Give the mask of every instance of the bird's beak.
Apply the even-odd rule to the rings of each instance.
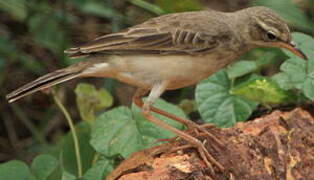
[[[306,55],[299,49],[298,48],[294,42],[292,41],[290,42],[280,42],[276,43],[275,47],[276,46],[282,48],[288,49],[290,51],[296,55],[306,60],[308,59]]]

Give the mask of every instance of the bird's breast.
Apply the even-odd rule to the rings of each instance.
[[[188,55],[135,55],[128,56],[114,55],[110,57],[108,62],[111,67],[112,76],[126,83],[144,88],[151,88],[155,83],[163,81],[169,81],[169,85],[168,89],[175,89],[195,84],[199,81],[211,75],[232,62],[232,54],[216,53],[214,54],[200,55],[196,56]]]

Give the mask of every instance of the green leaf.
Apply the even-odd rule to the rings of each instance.
[[[283,90],[288,90],[293,88],[294,87],[292,83],[290,83],[289,75],[286,74],[288,73],[278,73],[273,76],[271,78],[276,81],[280,88],[285,89]]]
[[[119,107],[112,110],[106,112],[97,117],[96,121],[93,128],[92,133],[91,143],[95,150],[108,157],[119,155],[123,156],[125,158],[129,156],[130,154],[146,147],[150,144],[158,139],[163,138],[168,138],[173,137],[173,134],[167,130],[163,129],[152,123],[147,120],[142,116],[139,108],[133,106],[132,111],[126,107]],[[180,116],[184,118],[184,113],[181,109],[162,100],[158,100],[154,106],[158,107],[162,109],[166,109],[170,112]],[[182,125],[154,113],[154,117],[155,116],[169,123],[175,127],[183,129]]]
[[[235,95],[230,94],[230,81],[228,78],[226,71],[222,70],[222,71],[216,73],[212,76],[206,79],[197,85],[196,92],[196,101],[198,105],[198,109],[202,118],[206,122],[213,123],[221,127],[229,127],[233,125],[238,122],[246,120],[250,115],[257,105],[257,103]]]
[[[112,8],[109,6],[107,6],[103,3],[92,1],[87,1],[81,5],[81,11],[86,13],[88,14],[92,14],[100,17],[114,19],[119,20],[123,18],[124,16],[113,8]]]
[[[95,163],[95,165],[89,169],[83,177],[83,180],[102,180],[112,171],[114,166],[113,165],[113,161],[106,158],[107,157],[101,156],[99,160]]]
[[[282,72],[277,74],[272,77],[280,86],[281,88],[286,89],[290,89],[294,88],[302,90],[305,96],[310,99],[314,101],[314,95],[313,91],[314,83],[314,39],[307,35],[299,33],[293,33],[293,38],[302,50],[308,56],[309,60],[306,61],[287,51],[285,52],[290,58],[281,65],[280,69]]]
[[[46,180],[53,172],[57,167],[58,165],[58,160],[52,156],[47,154],[43,154],[38,156],[33,160],[31,167],[31,169],[34,175],[40,180]]]
[[[265,105],[276,104],[285,103],[294,100],[293,95],[293,94],[280,88],[278,84],[273,80],[269,78],[259,76],[255,76],[249,80],[248,80],[241,84],[231,89],[231,94],[238,95],[247,98],[247,99],[261,103]]]
[[[111,157],[119,154],[126,158],[132,153],[140,149],[144,146],[143,140],[138,130],[135,122],[132,116],[132,112],[126,107],[119,107],[112,110],[106,112],[97,117],[96,121],[93,128],[91,136],[91,140],[90,142],[96,151],[101,153],[108,157]]]
[[[229,79],[234,79],[250,73],[255,71],[264,66],[269,64],[273,62],[277,54],[274,52],[266,52],[262,54],[261,54],[257,60],[251,61],[244,60],[237,62],[233,64],[227,68],[227,72]]]
[[[140,132],[143,135],[147,137],[151,137],[155,139],[155,140],[160,139],[164,139],[169,138],[175,136],[172,132],[168,131],[149,121],[142,115],[142,110],[133,104],[132,107],[133,114]],[[171,113],[179,117],[186,118],[187,118],[185,114],[182,109],[181,109],[177,106],[169,103],[161,99],[158,99],[154,105],[156,107],[160,109]],[[178,129],[183,129],[184,127],[183,125],[175,121],[156,113],[152,113],[153,115],[154,116],[161,120],[166,122],[172,126],[177,128]],[[152,142],[147,142],[150,143]]]
[[[143,0],[129,0],[130,2],[131,3],[135,5],[151,12],[157,15],[161,15],[166,13],[163,9],[158,6],[155,5],[150,3]]]
[[[235,63],[231,66],[227,68],[227,72],[229,79],[234,79],[238,77],[240,77],[246,74],[250,73],[254,71],[258,68],[256,64],[257,63],[253,61],[249,61],[243,60]]]
[[[299,8],[297,6],[292,0],[275,0],[277,1],[271,0],[265,0],[261,1],[252,1],[252,5],[255,6],[265,6],[271,8],[277,12],[280,15],[289,23],[292,25],[306,30],[313,31],[314,23],[308,18],[307,17],[303,11]]]
[[[294,87],[298,88],[302,88],[301,87],[307,77],[306,66],[307,66],[307,62],[304,61],[296,58],[291,58],[283,63],[280,68],[281,71],[286,72],[286,75],[288,75],[289,83],[291,83]]]
[[[61,180],[77,180],[76,176],[75,176],[72,174],[66,171],[63,171],[62,175]]]
[[[79,144],[80,154],[82,162],[82,169],[83,173],[85,172],[91,167],[95,152],[89,142],[90,140],[90,136],[91,132],[90,125],[86,122],[81,122],[75,126],[79,141]],[[69,173],[76,175],[78,174],[77,171],[77,164],[75,153],[73,138],[71,133],[70,132],[63,138],[63,143],[61,155],[62,165],[63,169]]]
[[[27,2],[23,0],[10,0],[6,1],[0,1],[0,11],[4,11],[12,15],[15,19],[19,21],[23,21],[27,16],[27,11],[28,9],[26,5]],[[5,16],[5,15],[6,14],[2,15]]]
[[[177,1],[169,0],[157,0],[156,4],[168,13],[180,12],[191,11],[196,11],[204,9],[204,5],[201,4],[199,0],[180,0],[179,4]]]
[[[280,49],[270,48],[264,48],[262,49],[263,53],[259,55],[258,59],[255,62],[257,67],[260,68],[266,66],[275,62],[278,57],[283,58],[280,56],[284,55]]]
[[[96,90],[95,86],[85,83],[82,83],[78,84],[75,90],[76,96],[76,100],[80,115],[82,119],[88,122],[94,122],[95,120],[95,112],[99,110],[102,110],[111,106],[112,106],[113,102],[113,98],[110,93],[106,90],[102,88],[98,90]]]
[[[296,33],[292,33],[292,38],[295,42],[296,43],[298,48],[302,50],[307,56],[310,59],[314,59],[314,47],[313,45],[314,41],[313,37],[302,33],[294,32]],[[302,59],[291,52],[291,51],[286,50],[284,51],[289,57],[298,58],[301,60],[304,60]]]
[[[30,180],[34,180],[36,179],[31,173],[28,167],[24,162],[15,160],[13,160],[8,162],[7,162],[0,165],[0,175],[1,179],[6,180],[26,180],[24,179]]]
[[[314,100],[314,78],[307,78],[304,83],[304,84],[302,88],[304,91],[305,96],[312,100]]]
[[[185,99],[181,100],[181,101],[178,106],[186,113],[184,114],[189,114],[193,112],[197,111],[197,106],[195,100]]]

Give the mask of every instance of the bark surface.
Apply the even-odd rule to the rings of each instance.
[[[135,153],[128,159],[122,162],[111,174],[107,179],[112,180],[177,180],[181,179],[214,180],[314,180],[314,120],[310,113],[300,108],[298,108],[290,112],[275,111],[270,114],[246,123],[238,123],[235,127],[223,129],[213,128],[208,127],[208,131],[216,135],[224,144],[223,146],[211,143],[203,133],[189,132],[189,133],[204,142],[210,154],[214,156],[216,160],[224,166],[224,170],[220,171],[214,166],[214,173],[208,169],[193,148],[187,148],[184,141],[176,139],[172,139],[167,143]]]

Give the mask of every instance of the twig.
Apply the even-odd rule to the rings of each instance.
[[[61,102],[60,100],[53,89],[52,90],[52,95],[55,102],[60,110],[61,110],[65,117],[69,125],[73,140],[77,163],[78,175],[79,178],[82,177],[82,166],[80,152],[78,137],[74,126],[73,121],[70,115],[64,106]]]

